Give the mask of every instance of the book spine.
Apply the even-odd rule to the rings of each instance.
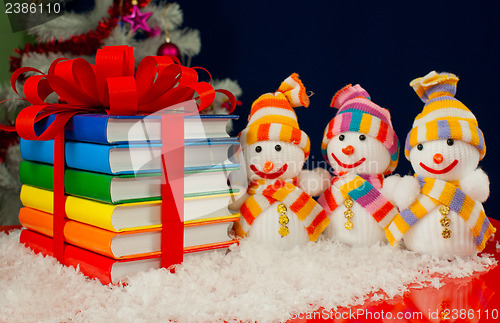
[[[65,245],[64,258],[65,265],[80,269],[81,273],[88,277],[98,279],[103,284],[107,285],[112,283],[111,271],[113,264],[117,261],[70,245]],[[36,253],[40,253],[46,256],[53,256],[53,243],[51,238],[29,230],[22,230],[19,242],[30,248]]]
[[[108,203],[112,203],[110,187],[113,176],[103,174],[81,171],[76,171],[70,169],[66,171],[65,182],[65,186],[68,194],[94,199]]]
[[[110,146],[70,141],[66,143],[65,149],[66,165],[73,168],[104,173],[108,174],[112,174],[110,167],[109,156],[109,151],[115,146]],[[21,155],[23,159],[31,161],[53,164],[54,148],[53,140],[45,141],[34,141],[21,139]]]
[[[109,116],[105,115],[74,115],[70,120],[66,126],[66,130],[65,132],[67,139],[78,141],[92,142],[96,143],[105,144],[109,144],[107,136],[107,127]]]
[[[68,196],[66,200],[65,209],[67,218],[92,225],[112,231],[116,231],[111,220],[114,210],[116,206],[111,204],[102,203],[82,198],[72,196]],[[21,201],[23,205],[34,209],[53,214],[53,192],[48,190],[41,189],[26,185],[23,185],[21,189]]]
[[[53,186],[53,167],[46,164],[37,163],[26,161],[21,161],[19,168],[19,176],[21,183],[37,187],[51,190]]]
[[[32,208],[43,211],[49,213],[53,214],[53,195],[52,191],[41,189],[31,186],[27,185],[23,185],[21,188],[20,199],[23,205]]]
[[[54,140],[44,141],[34,141],[21,139],[20,144],[21,155],[24,160],[36,161],[49,164],[53,164],[54,148]]]
[[[27,207],[22,207],[19,212],[19,221],[23,227],[51,237],[53,236],[53,216],[47,213]]]
[[[110,146],[79,142],[67,142],[65,148],[66,162],[69,167],[78,169],[91,171],[109,174],[113,174],[111,170],[109,156],[110,150],[114,148],[114,146]]]
[[[66,202],[65,208],[67,217],[73,220],[91,225],[111,231],[117,231],[113,225],[112,221],[112,217],[115,210],[116,206],[111,204],[102,203],[86,199],[72,196],[68,196]]]
[[[111,249],[111,241],[118,234],[113,232],[101,229],[88,225],[74,221],[66,220],[64,226],[64,235],[65,241],[73,245],[116,259]],[[22,225],[29,229],[43,234],[50,237],[53,237],[53,215],[48,213],[27,207],[23,207],[20,211],[19,216],[19,220]]]
[[[111,196],[110,187],[113,176],[105,174],[67,169],[65,173],[65,189],[68,194],[94,199],[108,203],[112,203]],[[51,190],[53,189],[53,166],[46,164],[26,161],[22,161],[19,168],[20,181],[24,184],[40,188]]]

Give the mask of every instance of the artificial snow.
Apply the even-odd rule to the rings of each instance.
[[[232,321],[238,320],[264,322],[288,320],[290,313],[307,312],[323,307],[329,309],[360,304],[368,300],[379,300],[401,295],[410,287],[415,288],[427,286],[441,287],[444,276],[455,278],[468,276],[475,272],[485,271],[496,262],[491,256],[485,255],[448,260],[419,254],[385,245],[377,245],[367,248],[355,248],[331,241],[321,241],[287,251],[276,250],[248,241],[242,241],[240,246],[234,245],[229,253],[211,252],[187,258],[174,275],[165,270],[153,270],[132,276],[126,286],[105,286],[97,281],[88,279],[74,269],[62,266],[53,258],[36,255],[18,242],[20,230],[8,234],[0,233],[0,321],[5,322],[87,322],[91,321],[142,322],[175,320],[181,322]]]

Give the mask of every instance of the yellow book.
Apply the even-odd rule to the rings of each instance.
[[[73,196],[67,196],[65,208],[67,218],[115,232],[120,232],[152,228],[161,227],[161,201],[155,201],[128,203],[115,205]],[[228,204],[232,202],[237,197],[237,193],[226,193],[222,194],[185,198],[184,203],[184,223],[193,223],[218,220],[236,217],[228,209]],[[53,191],[42,189],[27,185],[23,185],[21,191],[20,197],[23,205],[29,207],[49,213],[53,214]]]

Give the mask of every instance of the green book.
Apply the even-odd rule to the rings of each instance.
[[[67,168],[65,172],[65,190],[67,194],[96,200],[112,204],[161,200],[161,173],[156,173],[133,175],[110,175]],[[185,171],[184,178],[184,198],[227,193],[238,193],[239,189],[232,189],[228,184],[228,177],[230,172],[239,170],[240,164],[231,164],[227,165],[219,165],[203,169]],[[19,170],[20,179],[22,183],[40,188],[52,190],[53,180],[53,165],[26,161],[22,161]]]

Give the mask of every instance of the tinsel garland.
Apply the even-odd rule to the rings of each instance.
[[[69,53],[74,56],[94,55],[102,45],[103,40],[108,37],[123,15],[129,15],[132,11],[132,5],[130,1],[122,0],[114,0],[112,5],[108,10],[109,17],[100,22],[97,28],[85,34],[72,36],[70,39],[63,41],[53,40],[49,42],[33,44],[28,43],[22,48],[13,50],[20,56],[9,56],[10,66],[10,73],[21,67],[22,58],[25,54],[34,53],[46,53],[50,52],[57,53]],[[139,7],[145,7],[151,0],[138,0]]]

